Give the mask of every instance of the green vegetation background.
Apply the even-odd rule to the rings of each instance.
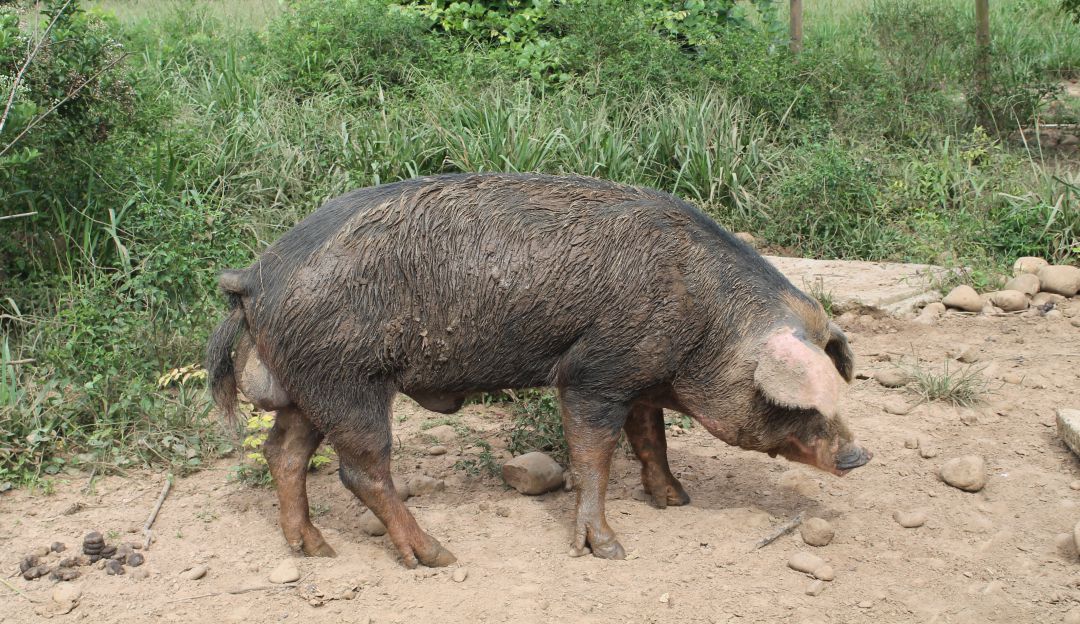
[[[7,97],[26,55],[55,16],[56,22],[15,96],[0,137],[0,216],[34,213],[0,222],[0,487],[39,481],[72,465],[108,470],[154,462],[193,467],[233,446],[212,421],[198,372],[180,367],[199,362],[205,338],[224,311],[214,279],[221,268],[242,266],[304,215],[347,189],[432,173],[481,170],[573,172],[666,189],[697,203],[731,229],[750,231],[776,250],[817,257],[900,260],[974,267],[972,279],[983,282],[1019,254],[1076,261],[1080,228],[1077,167],[1034,141],[1007,140],[1033,121],[1077,122],[1078,105],[1060,98],[1060,83],[1080,71],[1080,28],[1051,0],[993,2],[992,82],[986,90],[973,86],[973,3],[963,0],[834,0],[807,7],[805,49],[797,59],[788,52],[782,3],[717,0],[492,0],[464,2],[392,0],[106,0],[70,3],[0,2],[0,95]]]

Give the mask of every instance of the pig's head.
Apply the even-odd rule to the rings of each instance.
[[[790,460],[808,464],[840,476],[868,462],[873,455],[860,446],[837,411],[842,388],[853,376],[853,356],[843,332],[834,324],[823,318],[821,323],[805,324],[797,322],[779,324],[765,335],[756,356],[752,382],[756,393],[749,422],[748,444],[773,456],[778,454]]]

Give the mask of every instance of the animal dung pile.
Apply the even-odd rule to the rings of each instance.
[[[1030,315],[1061,315],[1053,310],[1055,305],[1067,298],[1075,297],[1080,289],[1080,268],[1068,265],[1052,265],[1042,258],[1032,257],[1021,257],[1013,265],[1013,277],[1006,282],[1002,289],[980,295],[972,287],[965,285],[955,287],[944,297],[940,305],[929,304],[920,315],[920,320],[930,320],[944,312],[945,308],[967,312],[990,314],[1013,312],[1023,312]]]
[[[61,558],[58,554],[67,550],[66,545],[60,542],[34,550],[24,556],[20,562],[20,573],[25,580],[33,580],[46,576],[55,581],[70,581],[80,577],[82,573],[79,568],[96,565],[110,575],[125,574],[124,566],[137,567],[143,564],[145,560],[144,554],[135,551],[141,549],[141,544],[123,544],[119,546],[107,544],[101,533],[95,531],[86,534],[82,546],[82,554]]]

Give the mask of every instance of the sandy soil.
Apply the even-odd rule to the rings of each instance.
[[[429,457],[421,423],[436,416],[401,398],[396,406],[395,472],[409,476],[425,474],[446,480],[447,490],[408,501],[421,524],[456,554],[460,562],[450,569],[409,571],[400,566],[386,537],[371,538],[357,528],[362,506],[339,484],[333,463],[311,476],[309,489],[317,523],[339,555],[336,559],[296,559],[303,576],[298,586],[202,597],[206,594],[267,585],[266,574],[290,554],[277,527],[275,494],[229,481],[230,460],[177,482],[156,523],[158,540],[146,554],[149,578],[114,577],[90,568],[80,580],[83,595],[73,612],[54,619],[111,622],[743,622],[1061,622],[1079,618],[1080,569],[1070,533],[1078,519],[1080,464],[1055,436],[1054,409],[1079,406],[1080,329],[1069,324],[1071,315],[1080,316],[1080,302],[1073,302],[1064,319],[950,316],[929,327],[896,320],[846,316],[842,320],[858,356],[858,373],[868,375],[914,353],[932,369],[971,346],[992,385],[984,405],[962,410],[939,403],[922,405],[902,417],[882,411],[887,401],[911,397],[910,391],[886,389],[870,378],[856,379],[845,401],[845,410],[864,443],[877,454],[873,462],[843,479],[724,445],[697,427],[670,439],[673,468],[693,499],[689,506],[659,510],[640,500],[637,462],[620,451],[613,467],[607,514],[632,559],[620,562],[568,557],[573,495],[562,491],[538,497],[523,497],[492,478],[469,478],[452,465],[473,450],[451,442],[448,455]],[[25,581],[16,575],[19,557],[32,548],[58,540],[74,547],[87,531],[113,532],[111,541],[132,540],[160,491],[162,475],[149,473],[101,480],[92,494],[82,494],[87,475],[74,475],[60,482],[51,496],[19,491],[0,496],[0,571],[24,597],[0,585],[0,624],[41,621],[53,609],[50,580]],[[751,545],[800,512],[829,519],[837,530],[833,543],[820,549],[806,546],[796,532],[756,551]],[[944,484],[936,474],[944,461],[968,453],[985,457],[990,480],[982,493],[966,493]],[[786,567],[789,556],[805,549],[830,561],[837,576],[818,597],[805,594],[811,579]],[[511,418],[506,408],[473,406],[462,412],[462,421],[498,446]],[[895,510],[925,509],[930,519],[922,528],[903,529],[891,518]],[[179,572],[199,562],[210,567],[205,579],[181,580]],[[918,436],[939,454],[926,459],[904,442]],[[450,577],[460,566],[469,569],[464,583]],[[86,507],[65,516],[73,502]],[[354,599],[334,599],[352,588]]]

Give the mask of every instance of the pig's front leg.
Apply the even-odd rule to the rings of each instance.
[[[577,498],[575,530],[570,552],[571,556],[582,556],[591,552],[596,556],[609,559],[625,559],[625,552],[605,518],[605,499],[612,455],[627,415],[626,406],[584,398],[575,390],[565,389],[560,392],[562,422],[570,453],[571,466]]]

